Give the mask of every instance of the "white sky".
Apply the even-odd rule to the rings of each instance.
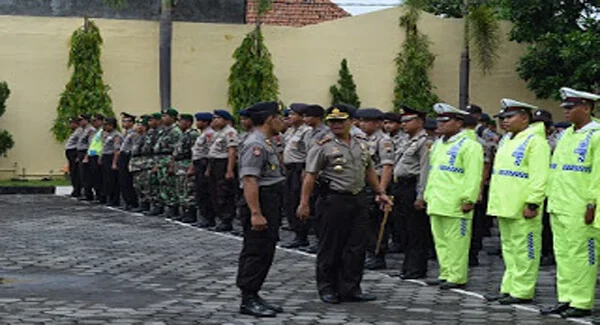
[[[353,15],[357,15],[371,12],[391,8],[400,4],[402,0],[331,0],[335,3],[348,12]]]

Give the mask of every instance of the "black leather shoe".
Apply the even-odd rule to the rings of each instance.
[[[221,223],[212,229],[213,230],[217,232],[228,232],[233,230],[232,224],[230,223]]]
[[[591,310],[575,308],[573,307],[569,307],[568,309],[560,314],[562,318],[579,318],[589,316],[591,316]]]
[[[437,286],[442,284],[448,281],[440,279],[439,279],[430,279],[425,281],[425,283],[429,286]]]
[[[197,222],[196,225],[197,227],[202,228],[208,228],[215,227],[216,224],[214,219],[210,219],[203,217],[199,217]]]
[[[298,249],[300,250],[307,253],[312,254],[316,254],[318,251],[318,246],[315,244],[305,247],[302,247]]]
[[[257,297],[257,298],[262,305],[271,310],[277,313],[283,313],[284,311],[282,307],[280,306],[271,304],[264,300],[262,297],[258,296]]]
[[[145,213],[143,213],[149,216],[157,216],[162,214],[164,209],[162,206],[154,205],[153,205],[151,209]]]
[[[333,293],[325,293],[320,295],[321,300],[325,303],[330,304],[339,304],[340,302],[339,296],[337,294]]]
[[[560,314],[568,309],[569,309],[569,303],[558,303],[558,304],[552,307],[541,309],[540,312],[543,315]]]
[[[268,308],[262,304],[256,299],[251,299],[241,304],[240,309],[240,313],[243,314],[250,315],[256,317],[276,317],[276,312]]]
[[[384,258],[380,257],[373,257],[366,260],[364,267],[369,270],[382,270],[387,268],[387,265]]]
[[[297,236],[292,241],[281,245],[281,247],[290,249],[295,248],[301,247],[305,247],[309,246],[310,243],[309,242],[306,238],[302,238]]]
[[[402,279],[405,280],[411,280],[422,279],[426,278],[426,275],[424,274],[403,273],[402,273],[398,276]]]
[[[377,297],[373,295],[363,293],[361,294],[357,294],[355,295],[342,297],[341,301],[346,302],[365,302],[374,301],[378,298]]]
[[[504,298],[509,297],[509,294],[503,293],[499,293],[501,294],[489,295],[484,295],[484,297],[488,302],[492,302],[497,301]]]
[[[441,284],[440,285],[440,289],[444,290],[457,289],[461,289],[465,287],[467,285],[463,284],[459,284],[450,282],[445,282]]]
[[[521,304],[528,304],[532,302],[532,299],[525,299],[509,296],[498,300],[498,302],[502,305]]]

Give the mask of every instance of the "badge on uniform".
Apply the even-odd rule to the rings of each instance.
[[[343,171],[343,167],[341,165],[337,165],[333,167],[334,171],[339,172]]]
[[[337,147],[332,147],[332,154],[336,154],[340,152],[339,148]]]
[[[393,144],[390,142],[386,142],[388,141],[384,142],[384,149],[388,152],[392,152],[393,150]]]
[[[257,147],[253,147],[253,155],[258,156],[260,156],[262,153],[262,149],[260,147],[256,146]]]

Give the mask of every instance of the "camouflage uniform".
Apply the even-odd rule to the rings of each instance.
[[[157,176],[159,185],[159,202],[170,207],[177,205],[177,198],[175,194],[175,178],[169,176],[169,169],[171,165],[172,157],[173,152],[178,141],[181,136],[181,130],[177,125],[172,125],[168,127],[165,127],[158,139],[154,147],[154,151],[158,168]]]
[[[144,186],[147,187],[148,180],[148,153],[144,153],[143,151],[147,136],[146,134],[141,134],[134,140],[131,153],[132,157],[129,165],[129,169],[133,176],[133,186],[141,206],[147,206],[149,203],[149,197],[147,197],[143,191]]]
[[[189,168],[192,163],[192,148],[200,133],[195,129],[190,128],[183,132],[177,143],[173,152],[175,179],[175,187],[177,202],[183,209],[184,211],[188,211],[195,206],[195,179],[193,175],[188,175]]]
[[[162,135],[163,127],[157,128],[150,128],[146,134],[144,143],[141,150],[142,154],[145,158],[143,161],[145,166],[145,175],[144,177],[146,181],[142,183],[142,187],[141,190],[144,196],[153,204],[159,204],[159,184],[157,174],[152,171],[153,168],[157,162],[158,158],[155,154],[154,149],[159,137]]]

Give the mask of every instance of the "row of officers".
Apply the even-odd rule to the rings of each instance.
[[[503,304],[529,303],[533,299],[540,263],[544,211],[552,226],[553,252],[556,257],[558,304],[541,312],[566,317],[589,316],[594,305],[600,223],[594,216],[600,193],[600,124],[592,118],[597,95],[562,87],[564,116],[572,125],[560,133],[549,134],[548,113],[529,104],[509,99],[502,100],[502,110],[496,115],[505,134],[501,138],[484,122],[490,122],[476,105],[464,111],[445,104],[436,104],[435,135],[426,130],[426,113],[404,106],[400,115],[339,104],[325,110],[319,105],[292,104],[284,120],[278,103],[260,103],[240,112],[243,134],[233,127],[234,117],[225,110],[195,114],[197,129],[192,128],[194,116],[173,110],[137,118],[123,113],[123,135],[116,130],[116,119],[83,115],[73,121],[73,135],[66,145],[76,196],[118,206],[121,192],[127,210],[168,217],[220,231],[231,231],[234,217],[241,221],[244,243],[239,262],[237,284],[242,292],[241,312],[266,318],[283,310],[267,302],[258,294],[270,268],[284,215],[296,237],[284,247],[315,247],[317,255],[317,288],[324,303],[372,301],[376,297],[362,292],[360,285],[365,265],[371,269],[384,265],[389,241],[402,247],[405,256],[400,276],[404,279],[426,278],[428,249],[433,246],[440,267],[438,278],[426,281],[443,289],[463,288],[467,283],[469,260],[480,247],[486,214],[498,219],[505,270],[498,295],[485,297]],[[307,234],[313,230],[319,241],[310,245]]]

